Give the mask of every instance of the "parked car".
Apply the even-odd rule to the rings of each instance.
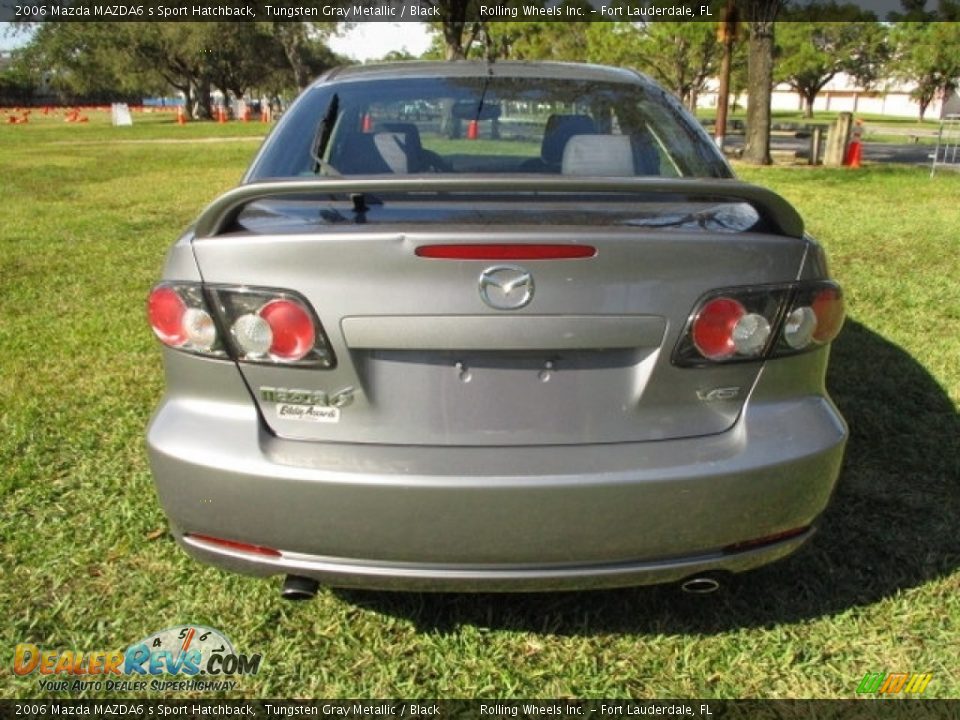
[[[359,66],[331,71],[302,93],[264,144],[238,187],[215,199],[171,249],[160,281],[148,296],[148,320],[163,346],[167,388],[147,432],[147,444],[158,493],[177,541],[196,559],[255,576],[284,575],[287,597],[311,597],[318,584],[394,589],[539,590],[681,582],[689,591],[713,591],[723,574],[745,571],[784,557],[809,540],[838,475],[848,430],[823,387],[829,347],[844,321],[842,290],[828,275],[824,254],[789,203],[769,190],[740,182],[697,122],[663,89],[633,71],[577,64],[458,62]],[[439,116],[411,122],[412,106],[438,108]]]

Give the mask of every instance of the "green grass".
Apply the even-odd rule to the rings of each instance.
[[[255,143],[117,143],[115,139],[142,140],[238,134],[241,124],[175,127],[167,119],[120,129],[47,123],[0,127],[0,163],[3,173],[0,232],[0,608],[0,697],[42,696],[36,677],[13,677],[12,653],[17,642],[84,650],[121,648],[157,629],[193,621],[222,629],[240,650],[265,656],[260,675],[240,680],[237,696],[599,697],[849,697],[866,671],[933,672],[927,696],[960,698],[960,542],[957,531],[960,491],[960,298],[957,205],[960,176],[947,173],[930,181],[926,170],[877,165],[860,171],[801,168],[740,169],[746,179],[773,187],[797,205],[830,254],[833,273],[846,287],[850,320],[834,349],[829,385],[853,433],[838,492],[812,545],[781,563],[738,578],[719,595],[686,597],[670,588],[536,595],[432,595],[322,591],[314,603],[291,605],[279,600],[277,583],[227,574],[190,561],[170,539],[152,488],[143,445],[144,426],[163,389],[159,351],[144,321],[144,298],[173,239],[207,201],[236,182],[255,150]]]

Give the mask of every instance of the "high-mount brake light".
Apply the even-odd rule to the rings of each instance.
[[[558,244],[507,243],[503,244],[447,244],[427,245],[416,247],[415,254],[420,257],[436,259],[479,260],[493,261],[498,260],[549,260],[591,258],[596,255],[596,248],[588,245]]]
[[[844,315],[842,292],[839,285],[831,281],[804,281],[777,285],[719,289],[710,293],[699,301],[674,351],[673,363],[682,366],[702,366],[718,363],[739,362],[791,355],[816,349],[833,340],[842,326]]]

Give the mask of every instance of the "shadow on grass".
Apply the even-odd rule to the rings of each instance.
[[[820,531],[804,549],[786,560],[731,579],[721,592],[707,596],[687,596],[672,586],[589,592],[510,594],[416,594],[335,590],[338,597],[355,605],[413,621],[421,630],[445,632],[463,625],[580,636],[602,632],[648,633],[707,633],[814,618],[874,602],[943,575],[960,566],[960,540],[955,529],[958,512],[960,453],[960,420],[950,399],[932,376],[905,351],[855,322],[849,320],[840,338],[834,344],[827,385],[852,429],[844,466],[834,499],[819,523]]]

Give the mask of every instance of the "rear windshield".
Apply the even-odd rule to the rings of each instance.
[[[368,79],[323,85],[308,90],[278,126],[248,175],[247,181],[285,177],[373,175],[412,175],[428,173],[533,173],[606,177],[652,176],[671,177],[730,177],[729,169],[701,129],[676,104],[667,102],[661,92],[633,84],[557,79],[502,77]]]

